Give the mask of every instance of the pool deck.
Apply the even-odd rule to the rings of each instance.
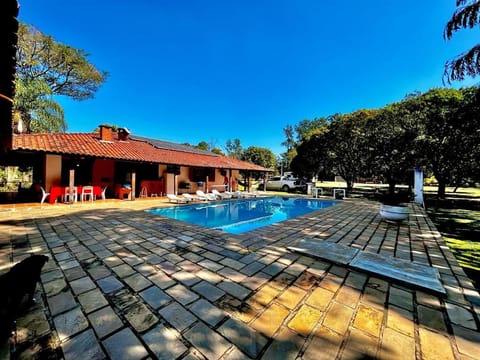
[[[25,358],[40,357],[79,359],[253,359],[478,359],[480,355],[480,296],[421,207],[412,204],[409,220],[399,224],[383,221],[378,214],[380,204],[359,199],[344,199],[342,204],[240,235],[232,235],[156,216],[142,211],[152,207],[174,205],[161,198],[130,201],[97,201],[93,204],[0,206],[0,274],[30,253],[45,254],[51,258],[42,271],[42,286],[37,286],[37,303],[17,320],[17,349]],[[286,248],[302,239],[334,243],[367,252],[420,263],[438,269],[446,297],[405,284],[394,279],[361,271],[341,264],[290,251]],[[8,346],[1,344],[0,359],[8,357]]]

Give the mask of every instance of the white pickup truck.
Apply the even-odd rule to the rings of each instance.
[[[299,179],[289,176],[275,176],[266,180],[266,190],[280,190],[285,191],[287,192],[292,191],[298,186],[294,183]],[[259,187],[263,189],[263,184],[260,184]]]

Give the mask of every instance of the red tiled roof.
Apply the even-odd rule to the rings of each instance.
[[[42,134],[22,134],[14,136],[13,141],[13,150],[37,151],[55,154],[66,154],[132,161],[187,166],[218,168],[259,171],[271,171],[271,170],[251,163],[224,156],[179,151],[167,149],[160,149],[145,141],[130,139],[126,141],[122,141],[115,139],[111,141],[101,141],[99,135],[94,133],[59,133],[51,134],[46,133]]]

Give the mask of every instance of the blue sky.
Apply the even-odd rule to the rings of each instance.
[[[59,99],[65,111],[69,132],[89,132],[104,122],[126,127],[136,134],[174,142],[195,144],[204,140],[222,149],[228,139],[238,138],[244,148],[251,146],[267,147],[277,155],[286,150],[280,145],[284,138],[283,128],[288,124],[294,125],[301,120],[364,109],[378,108],[401,99],[408,93],[442,87],[443,66],[446,60],[478,43],[478,30],[462,30],[450,42],[443,39],[443,28],[455,9],[455,0],[402,1],[380,0],[330,2],[319,0],[248,0],[241,1],[219,0],[162,0],[110,1],[20,0],[20,19],[35,26],[58,41],[86,51],[89,59],[97,68],[109,72],[109,77],[93,99],[79,102]],[[475,84],[475,79],[451,85],[457,87]]]

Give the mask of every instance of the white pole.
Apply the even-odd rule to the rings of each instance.
[[[423,171],[420,167],[416,167],[414,170],[414,202],[423,206],[424,202],[423,197]]]

